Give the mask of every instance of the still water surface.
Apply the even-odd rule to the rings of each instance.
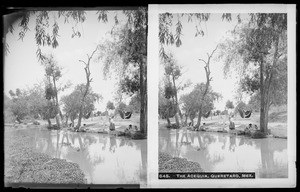
[[[222,133],[194,132],[195,131],[172,130],[161,128],[159,135],[159,151],[163,152],[167,152],[173,156],[187,158],[188,160],[198,162],[206,172],[255,172],[257,178],[288,178],[287,139],[266,138],[264,139],[253,139],[245,137]]]
[[[27,129],[21,131],[30,131],[33,137],[32,141],[34,146],[37,151],[48,154],[52,157],[62,159],[79,164],[80,168],[85,174],[88,184],[142,184],[146,182],[147,148],[147,140],[132,140],[122,137],[116,137],[111,135],[94,133],[83,133],[71,132],[64,130],[52,130],[52,131],[36,128],[34,129]]]

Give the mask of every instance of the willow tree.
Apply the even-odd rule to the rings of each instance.
[[[171,127],[171,123],[170,118],[174,116],[175,116],[176,110],[177,107],[174,105],[174,101],[171,99],[170,94],[165,92],[169,90],[165,88],[164,85],[160,85],[159,87],[158,100],[158,109],[159,117],[167,120],[167,127]]]
[[[47,85],[46,98],[50,98],[49,97],[53,99],[53,103],[55,104],[56,110],[61,119],[57,116],[56,119],[57,126],[60,127],[61,123],[61,121],[63,118],[60,108],[59,104],[58,95],[57,81],[61,78],[62,74],[61,73],[62,68],[60,67],[52,54],[48,55],[44,55],[44,58],[45,59],[41,60],[41,64],[44,66],[45,70],[45,74],[47,81]],[[47,95],[48,93],[48,97]]]
[[[103,73],[106,77],[110,73],[112,69],[117,72],[120,78],[120,88],[122,93],[125,93],[131,96],[135,93],[138,93],[140,97],[140,129],[142,133],[147,133],[147,70],[146,66],[147,62],[147,12],[145,8],[139,8],[136,10],[127,10],[123,12],[129,20],[124,24],[118,23],[112,30],[111,34],[112,36],[112,40],[107,40],[101,46],[102,53],[100,56],[104,61]]]
[[[82,117],[87,118],[89,118],[91,114],[95,109],[95,105],[94,105],[96,101],[102,100],[102,96],[93,92],[91,87],[90,86],[85,97],[83,105],[82,104],[82,99],[86,88],[86,84],[79,84],[74,88],[73,92],[68,95],[66,95],[61,98],[61,102],[63,103],[63,112],[64,110],[66,116],[65,121],[67,125],[69,117],[71,121],[73,126],[74,126],[74,121],[79,115],[81,110],[82,116]]]
[[[206,89],[206,85],[205,83],[201,83],[195,85],[193,90],[189,93],[182,95],[180,99],[182,101],[183,105],[183,109],[186,115],[185,122],[187,122],[187,118],[189,117],[193,127],[194,125],[194,119],[198,112],[198,118],[199,116],[199,112],[201,117],[204,117],[213,110],[214,106],[214,101],[215,101],[222,97],[219,93],[213,91],[211,86],[209,86],[207,92],[206,90],[206,95],[203,100],[198,99],[203,96],[203,95]],[[199,108],[201,108],[201,111],[199,111]],[[200,121],[201,123],[201,118]]]
[[[170,53],[166,59],[163,59],[163,64],[165,72],[164,74],[166,78],[165,87],[165,92],[166,96],[173,99],[173,103],[175,107],[175,115],[176,125],[179,127],[183,122],[183,117],[181,111],[179,107],[178,90],[178,80],[181,76],[182,75],[181,68],[177,63],[177,62],[174,57],[173,54]],[[179,122],[179,120],[178,115],[180,118],[181,122]]]
[[[226,40],[221,47],[223,51],[221,54],[225,59],[224,73],[228,72],[233,67],[239,70],[243,74],[247,73],[250,74],[258,80],[255,81],[248,81],[252,90],[259,90],[260,96],[260,131],[267,134],[268,128],[268,115],[270,104],[270,95],[274,81],[281,72],[279,71],[281,66],[287,63],[287,46],[286,42],[287,36],[287,14],[281,14],[277,13],[275,14],[250,14],[250,20],[248,24],[242,25],[232,33],[234,38]],[[243,82],[247,84],[247,81]]]

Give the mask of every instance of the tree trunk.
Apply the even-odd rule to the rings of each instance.
[[[80,110],[78,119],[78,123],[76,127],[76,129],[79,129],[81,125],[81,121],[83,116],[83,107],[85,99],[86,96],[89,90],[90,84],[90,83],[92,80],[91,78],[90,80],[90,75],[91,75],[89,67],[90,61],[97,50],[98,49],[98,45],[96,48],[91,55],[92,56],[86,55],[88,56],[88,60],[87,63],[81,60],[78,61],[85,63],[83,64],[85,64],[85,68],[84,68],[86,76],[86,84],[85,88],[86,88],[82,97],[80,105]]]
[[[216,48],[212,51],[213,52],[209,55],[207,52],[208,58],[207,62],[202,59],[198,59],[206,64],[204,68],[205,69],[206,77],[206,85],[205,90],[202,96],[200,106],[198,111],[199,111],[197,123],[195,127],[195,128],[199,128],[201,123],[202,110],[202,106],[204,101],[204,99],[208,91],[209,85],[211,80],[210,75],[210,68],[209,63],[210,65],[210,60],[216,50],[217,50],[218,46],[216,46]]]
[[[144,134],[147,134],[147,128],[148,116],[148,112],[147,97],[147,70],[146,61],[144,61],[144,88],[145,86],[144,91],[144,97],[145,95],[144,102],[144,127],[145,127],[144,130]]]
[[[177,92],[176,84],[175,82],[175,78],[173,74],[172,77],[173,85],[175,92],[175,102],[176,110],[176,114],[178,114],[178,115],[175,115],[176,121],[177,126],[179,127],[181,126],[179,125],[183,123],[183,117],[181,111],[179,107]],[[178,116],[179,115],[180,119],[180,123],[179,121]]]
[[[148,112],[147,97],[147,52],[145,52],[143,53],[142,62],[142,68],[144,69],[143,73],[141,73],[143,77],[143,83],[144,87],[143,91],[144,97],[143,104],[142,106],[141,104],[141,109],[143,105],[144,106],[144,117],[141,122],[142,122],[144,126],[143,130],[143,132],[141,128],[141,131],[142,133],[146,135],[147,135],[147,123],[148,119],[147,116]],[[148,33],[148,25],[146,25],[146,31],[145,29],[146,35],[147,37]],[[146,23],[148,23],[148,17],[146,17]],[[146,48],[147,46],[147,39],[146,41]]]
[[[167,126],[170,127],[171,125],[171,123],[169,117],[165,118],[167,119],[167,124],[168,122]]]
[[[269,99],[270,101],[270,94],[269,96],[270,91],[270,87],[272,80],[274,68],[276,67],[278,58],[278,52],[279,36],[277,36],[276,35],[274,44],[275,48],[275,52],[274,52],[272,68],[268,70],[267,69],[264,69],[264,63],[263,58],[260,62],[260,86],[261,96],[260,115],[260,131],[264,133],[264,134],[268,134],[268,115],[270,104]],[[264,79],[263,73],[264,75],[264,70],[265,70],[266,78]]]
[[[73,118],[71,118],[72,126],[70,127],[74,127],[75,123]]]
[[[81,101],[79,114],[78,121],[77,126],[76,124],[76,129],[79,129],[81,125],[81,121],[83,116],[83,107],[85,98],[87,94],[87,91],[89,87],[89,83],[87,83],[85,93],[84,93]]]
[[[56,106],[61,119],[62,120],[63,120],[63,116],[59,106],[58,99],[58,97],[56,85],[55,77],[53,75],[52,79],[53,77],[53,82],[55,93],[55,104]],[[62,124],[59,122],[58,123],[59,119],[57,122],[57,126],[58,125]]]
[[[146,131],[147,126],[146,124],[146,120],[145,115],[146,117],[146,113],[145,108],[146,110],[145,103],[146,105],[145,98],[146,98],[145,89],[144,73],[144,67],[143,62],[140,62],[139,66],[140,70],[140,93],[141,101],[140,106],[141,104],[140,111],[140,127],[141,133],[145,133],[144,134],[148,131]]]
[[[61,123],[60,118],[58,113],[55,117],[57,126],[60,128],[61,128]]]
[[[66,119],[65,123],[67,127],[68,125],[68,120],[69,118],[67,114]]]
[[[189,114],[188,112],[186,115],[185,113],[185,117],[184,126],[187,126],[187,122]]]
[[[179,116],[177,112],[174,117],[175,117],[175,121],[177,126],[180,127],[179,117],[177,116]]]
[[[197,124],[195,125],[195,128],[199,128],[201,124],[201,117],[202,117],[202,109],[200,108],[199,113],[198,114]],[[201,106],[202,107],[202,106]]]
[[[191,122],[191,126],[194,126],[194,118],[192,118],[190,117]]]
[[[50,118],[47,119],[48,123],[48,126],[51,127],[52,125]]]

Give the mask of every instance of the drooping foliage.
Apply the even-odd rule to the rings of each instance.
[[[281,76],[284,80],[287,72],[279,69],[285,69],[287,64],[287,14],[275,13],[270,14],[260,13],[256,14],[250,14],[250,20],[248,24],[242,25],[236,30],[232,34],[234,38],[232,39],[227,39],[225,43],[222,45],[223,55],[227,55],[225,57],[224,73],[228,72],[230,68],[234,68],[242,74],[249,74],[241,81],[242,83],[243,89],[251,93],[260,94],[260,128],[262,132],[267,133],[269,107],[276,100],[271,97],[277,95],[275,90],[280,90],[279,87],[275,87],[277,78]],[[283,94],[283,99],[286,93],[285,84],[284,82],[282,85],[284,91],[277,92]]]

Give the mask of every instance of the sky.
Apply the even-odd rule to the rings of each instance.
[[[98,22],[96,12],[94,11],[87,11],[86,20],[81,24],[76,24],[70,19],[69,23],[64,23],[63,18],[58,19],[59,31],[59,36],[58,40],[59,46],[55,49],[47,47],[42,47],[42,52],[47,53],[53,53],[55,58],[57,61],[59,66],[63,67],[61,80],[60,78],[58,82],[63,84],[69,81],[73,84],[71,87],[63,92],[59,93],[59,97],[66,95],[73,91],[75,86],[82,83],[86,83],[86,78],[84,70],[84,64],[78,60],[87,61],[87,54],[91,55],[92,51],[96,48],[97,43],[103,42],[105,38],[110,37],[107,33],[112,29],[114,22],[113,17],[116,12],[111,12],[108,16],[108,23]],[[9,90],[15,91],[16,88],[25,89],[26,87],[30,87],[44,78],[44,70],[37,58],[36,54],[37,46],[34,39],[35,33],[35,16],[30,17],[29,27],[30,31],[27,32],[23,40],[19,40],[18,34],[20,30],[16,24],[13,25],[14,29],[13,34],[9,33],[6,35],[6,39],[9,46],[9,53],[5,55],[4,66],[4,94],[9,95]],[[111,79],[104,79],[102,71],[103,61],[92,60],[90,65],[91,77],[93,80],[91,86],[94,92],[103,95],[103,100],[95,105],[97,109],[103,111],[105,108],[107,101],[112,101],[116,88],[117,79],[113,73]],[[80,38],[76,37],[72,38],[72,27],[78,28],[82,35]],[[117,13],[119,21],[122,22],[125,18],[121,13]],[[53,19],[58,14],[50,13],[50,27]]]
[[[206,76],[204,66],[206,64],[198,59],[202,59],[207,61],[208,57],[206,53],[211,54],[212,52],[221,41],[230,36],[229,31],[236,27],[237,21],[234,15],[232,22],[222,21],[221,16],[223,15],[216,13],[212,13],[208,21],[201,24],[202,30],[204,30],[204,36],[199,36],[195,37],[195,23],[187,22],[186,18],[182,20],[183,31],[182,29],[182,44],[180,47],[172,46],[167,46],[167,52],[172,52],[179,65],[183,67],[182,69],[183,75],[178,81],[181,82],[191,81],[192,85],[179,93],[179,96],[192,90],[194,85],[201,82],[206,83]],[[212,80],[210,83],[214,91],[221,94],[222,98],[215,102],[215,109],[224,110],[227,99],[235,103],[234,97],[236,89],[238,88],[237,83],[238,79],[237,75],[233,70],[231,76],[225,78],[223,71],[223,61],[216,59],[218,52],[216,51],[213,56],[210,63],[210,68]],[[160,80],[163,76],[164,71],[162,65],[160,65]],[[246,103],[249,98],[245,98]],[[175,21],[178,17],[174,17]]]

